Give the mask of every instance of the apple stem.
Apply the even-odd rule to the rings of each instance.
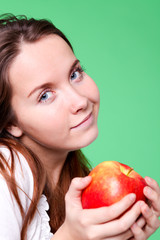
[[[129,176],[129,174],[135,169],[132,168],[128,171],[127,176]]]

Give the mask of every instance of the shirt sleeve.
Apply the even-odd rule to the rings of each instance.
[[[0,173],[0,239],[3,240],[18,240],[22,239],[20,237],[22,226],[23,221],[18,204],[13,195],[9,190],[6,182],[2,175]],[[32,199],[33,191],[33,176],[30,168],[26,160],[22,155],[18,153],[20,159],[20,163],[15,153],[15,161],[16,181],[19,187],[18,190],[19,196],[23,207],[25,211],[27,211],[29,207],[30,203],[30,199]],[[10,153],[8,149],[4,148],[0,148],[0,150],[7,159],[10,159]]]

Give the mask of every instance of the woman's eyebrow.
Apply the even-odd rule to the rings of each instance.
[[[70,76],[75,67],[79,62],[80,64],[80,60],[76,59],[73,63],[71,67],[69,72],[69,76]]]
[[[52,85],[48,83],[43,83],[45,84],[42,84],[38,86],[31,91],[28,96],[28,98],[36,91],[41,89],[48,88],[49,85]]]
[[[28,97],[29,98],[35,91],[48,87],[49,83],[45,83],[43,84],[42,84],[33,89],[29,94]],[[73,63],[71,67],[69,72],[69,76],[70,76],[75,67],[79,62],[80,62],[77,58]]]

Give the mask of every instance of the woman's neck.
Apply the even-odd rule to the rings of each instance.
[[[55,149],[46,148],[46,147],[36,143],[36,142],[31,140],[31,142],[28,141],[28,138],[26,142],[25,140],[25,136],[22,141],[25,145],[35,153],[43,165],[46,170],[47,175],[54,184],[58,184],[57,183],[58,180],[62,169],[68,154],[68,151],[64,151]]]
[[[53,181],[54,184],[58,184],[57,183],[59,179],[60,174],[66,160],[68,153],[58,154],[60,153],[56,154],[55,153],[50,155],[48,153],[47,159],[45,154],[44,157],[41,153],[40,159],[44,165],[44,166],[46,170],[46,172],[51,181]]]

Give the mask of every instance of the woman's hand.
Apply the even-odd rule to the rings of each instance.
[[[145,177],[146,182],[148,185],[148,186],[144,188],[144,193],[147,198],[149,201],[149,206],[143,202],[141,204],[141,210],[143,217],[140,218],[131,228],[132,232],[134,236],[131,240],[146,240],[150,236],[158,229],[160,225],[160,221],[158,218],[160,215],[160,188],[157,182],[149,177]],[[142,226],[145,225],[144,227]]]
[[[90,183],[92,177],[88,177],[82,178],[76,178],[72,180],[69,190],[66,195],[65,202],[66,200],[66,218],[64,223],[60,229],[66,234],[64,235],[66,240],[102,240],[126,240],[133,236],[133,234],[129,228],[134,224],[141,213],[141,206],[142,202],[138,202],[133,205],[136,198],[134,194],[130,194],[125,197],[120,201],[116,203],[109,207],[105,207],[94,209],[83,209],[81,203],[81,193],[84,188]],[[125,210],[130,209],[127,211]]]
[[[150,205],[152,210],[154,214],[158,217],[160,216],[160,188],[157,182],[153,179],[149,177],[145,177],[146,182],[148,186],[144,188],[144,193],[147,198],[149,201],[149,205]]]

